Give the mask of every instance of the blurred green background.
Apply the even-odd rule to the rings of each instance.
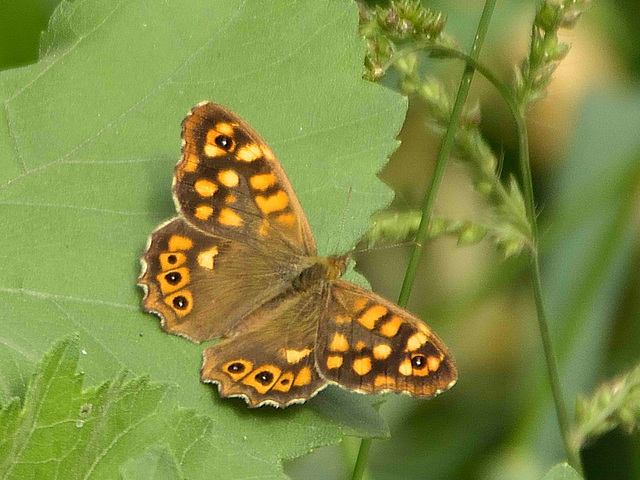
[[[596,2],[574,30],[563,32],[562,40],[574,46],[556,73],[547,97],[530,111],[528,121],[535,189],[542,240],[543,287],[568,405],[572,411],[577,394],[589,394],[599,383],[626,371],[640,361],[640,247],[638,240],[640,167],[640,16],[637,0]],[[525,258],[504,260],[487,241],[463,248],[446,238],[428,243],[409,306],[444,338],[458,362],[460,379],[454,390],[430,402],[389,395],[380,410],[391,426],[392,439],[374,442],[368,477],[375,479],[537,479],[563,457],[549,390]],[[422,104],[412,102],[402,135],[403,144],[380,175],[395,190],[401,203],[419,206],[431,173],[440,138],[424,126],[427,114]],[[37,61],[38,39],[58,0],[15,0],[0,2],[0,70]],[[503,79],[512,79],[513,67],[526,56],[531,23],[538,2],[520,1],[498,2],[482,57]],[[582,453],[588,479],[640,479],[640,436],[614,430],[589,445]],[[503,177],[515,171],[515,140],[512,122],[500,98],[485,81],[475,80],[468,105],[481,102],[483,132],[499,157],[504,157]],[[481,220],[488,214],[481,199],[475,194],[463,166],[450,161],[438,199],[435,214],[452,218]],[[347,476],[355,460],[359,440],[351,439],[338,446],[323,448],[285,465],[292,478],[338,479]],[[398,296],[408,252],[400,247],[362,253],[357,263],[376,291],[393,300]],[[446,32],[456,38],[463,50],[469,47],[484,3],[478,0],[424,2],[448,15]],[[459,63],[430,61],[433,75],[454,91],[461,71]]]

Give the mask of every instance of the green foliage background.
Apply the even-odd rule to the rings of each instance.
[[[86,1],[60,4],[43,39],[45,56],[38,64],[0,74],[3,119],[0,128],[0,216],[5,234],[0,239],[0,322],[0,404],[15,396],[23,396],[42,353],[67,333],[80,332],[79,348],[85,388],[115,377],[122,367],[175,385],[175,403],[212,420],[213,446],[191,461],[200,461],[207,453],[239,477],[282,478],[281,462],[323,445],[334,444],[284,465],[292,478],[342,478],[352,467],[358,440],[344,435],[385,436],[388,428],[369,406],[369,399],[331,389],[307,405],[283,411],[247,411],[242,403],[222,401],[196,378],[202,347],[161,333],[154,318],[139,313],[139,293],[134,286],[145,238],[158,222],[174,214],[168,187],[179,147],[179,122],[189,107],[203,99],[217,100],[239,112],[269,141],[286,168],[308,214],[323,254],[348,248],[366,229],[368,216],[390,200],[390,192],[374,176],[396,144],[394,139],[403,119],[405,104],[395,93],[359,80],[363,47],[356,37],[357,12],[351,2],[191,2],[188,9],[176,3]],[[630,0],[597,3],[567,39],[574,47],[557,73],[548,98],[530,112],[532,156],[543,243],[543,284],[567,402],[638,362],[640,339],[640,250],[638,246],[638,186],[640,182],[640,92],[637,48],[640,21]],[[450,392],[430,402],[390,396],[380,410],[393,436],[374,443],[369,475],[373,479],[435,478],[538,479],[563,457],[548,388],[524,259],[501,260],[486,244],[462,248],[445,239],[430,243],[409,305],[445,339],[458,360],[461,382]],[[402,134],[403,144],[381,175],[403,202],[419,205],[439,138],[426,132],[421,105],[412,105]],[[37,61],[36,41],[57,1],[35,0],[0,4],[0,61],[5,69]],[[499,3],[482,57],[507,79],[525,54],[536,2],[522,0]],[[583,451],[588,478],[640,478],[640,438],[614,430]],[[473,95],[481,100],[485,133],[504,158],[504,175],[515,170],[509,120],[500,101],[482,81],[475,81]],[[473,194],[463,168],[450,163],[435,212],[458,218],[483,219],[483,206]],[[360,255],[359,266],[378,292],[396,299],[407,256],[401,248]],[[483,3],[439,1],[428,4],[449,13],[446,31],[465,48],[473,34]],[[120,473],[133,479],[137,468],[152,461],[171,470],[173,451],[160,444],[130,458]],[[432,61],[433,74],[455,85],[461,65]],[[353,187],[343,233],[335,219],[342,217],[349,187]]]

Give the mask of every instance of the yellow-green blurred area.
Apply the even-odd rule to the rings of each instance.
[[[562,31],[561,39],[573,47],[556,72],[546,98],[535,105],[527,115],[540,232],[543,290],[565,398],[572,415],[577,395],[589,395],[601,383],[627,371],[640,362],[640,250],[638,240],[640,213],[640,12],[637,0],[596,1],[574,30]],[[564,457],[550,392],[525,255],[505,260],[488,240],[473,246],[458,246],[454,239],[442,237],[427,244],[408,308],[428,323],[447,344],[458,362],[459,382],[452,390],[429,402],[401,396],[386,395],[380,411],[391,427],[391,439],[374,441],[367,475],[372,479],[538,479]],[[413,101],[401,136],[402,144],[380,177],[396,191],[396,205],[420,207],[432,171],[441,136],[428,127],[425,106]],[[512,82],[514,68],[526,55],[537,1],[498,1],[481,58],[504,81]],[[36,61],[38,39],[58,1],[50,0],[4,0],[0,5],[0,68],[5,69]],[[589,444],[582,452],[587,479],[640,479],[640,436],[615,429]],[[517,173],[515,129],[505,104],[488,82],[477,76],[467,105],[481,104],[483,133],[500,159],[502,179]],[[451,159],[436,204],[435,216],[481,222],[488,217],[488,207],[472,187],[466,167]],[[355,461],[359,439],[349,439],[341,445],[323,448],[285,465],[291,478],[337,479],[347,477]],[[358,264],[377,292],[390,299],[397,299],[410,250],[399,246],[360,254]],[[484,4],[481,0],[425,2],[427,6],[447,13],[446,30],[465,51],[469,48]],[[424,73],[439,79],[454,94],[463,67],[457,62],[425,60]]]

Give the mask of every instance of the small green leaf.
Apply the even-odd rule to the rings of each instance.
[[[30,478],[113,478],[113,473],[121,467],[124,478],[183,478],[181,470],[190,472],[215,467],[219,475],[244,474],[249,475],[270,470],[273,475],[279,474],[277,466],[270,467],[244,446],[228,438],[214,446],[206,442],[205,434],[213,428],[213,420],[178,407],[174,394],[175,390],[142,378],[126,380],[124,373],[94,389],[82,390],[83,374],[75,374],[80,353],[78,337],[74,336],[57,343],[43,358],[31,380],[21,407],[17,398],[0,412],[0,477],[9,479]],[[216,450],[227,450],[233,453],[224,465],[215,462]],[[146,474],[142,475],[142,466],[146,465]],[[245,452],[245,458],[238,452]]]

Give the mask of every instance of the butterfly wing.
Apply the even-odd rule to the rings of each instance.
[[[182,134],[183,142],[182,157],[175,170],[173,191],[177,206],[188,222],[203,231],[252,245],[263,245],[267,242],[272,249],[284,250],[293,255],[316,255],[316,248],[314,238],[299,201],[284,171],[266,143],[251,126],[225,107],[209,102],[204,102],[193,108],[183,122]]]
[[[183,336],[198,342],[226,335],[251,311],[287,288],[296,274],[296,267],[284,265],[278,251],[257,250],[245,244],[205,233],[188,224],[183,217],[176,217],[160,227],[152,234],[149,246],[142,259],[144,267],[139,282],[146,292],[143,304],[145,310],[158,314],[166,331]]]
[[[315,355],[317,367],[324,378],[348,389],[369,393],[378,393],[386,391],[404,392],[421,397],[432,397],[453,386],[457,378],[455,362],[444,344],[431,329],[411,313],[375,294],[346,281],[336,281],[331,286],[325,310],[319,321]]]
[[[205,350],[201,375],[202,381],[217,384],[221,397],[242,397],[252,408],[267,404],[281,407],[305,401],[327,385],[327,381],[320,376],[315,368],[314,349],[318,317],[323,301],[319,294],[311,292],[303,296],[291,291],[266,303],[249,315],[229,338]]]
[[[264,140],[244,121],[224,107],[207,101],[193,108],[183,122],[182,136],[183,140],[182,157],[175,169],[173,190],[176,203],[181,215],[158,228],[152,235],[148,248],[143,257],[144,270],[138,282],[145,290],[144,309],[159,314],[164,330],[198,341],[227,335],[252,310],[284,290],[309,262],[309,255],[315,255],[316,247],[308,222],[288,178]]]

